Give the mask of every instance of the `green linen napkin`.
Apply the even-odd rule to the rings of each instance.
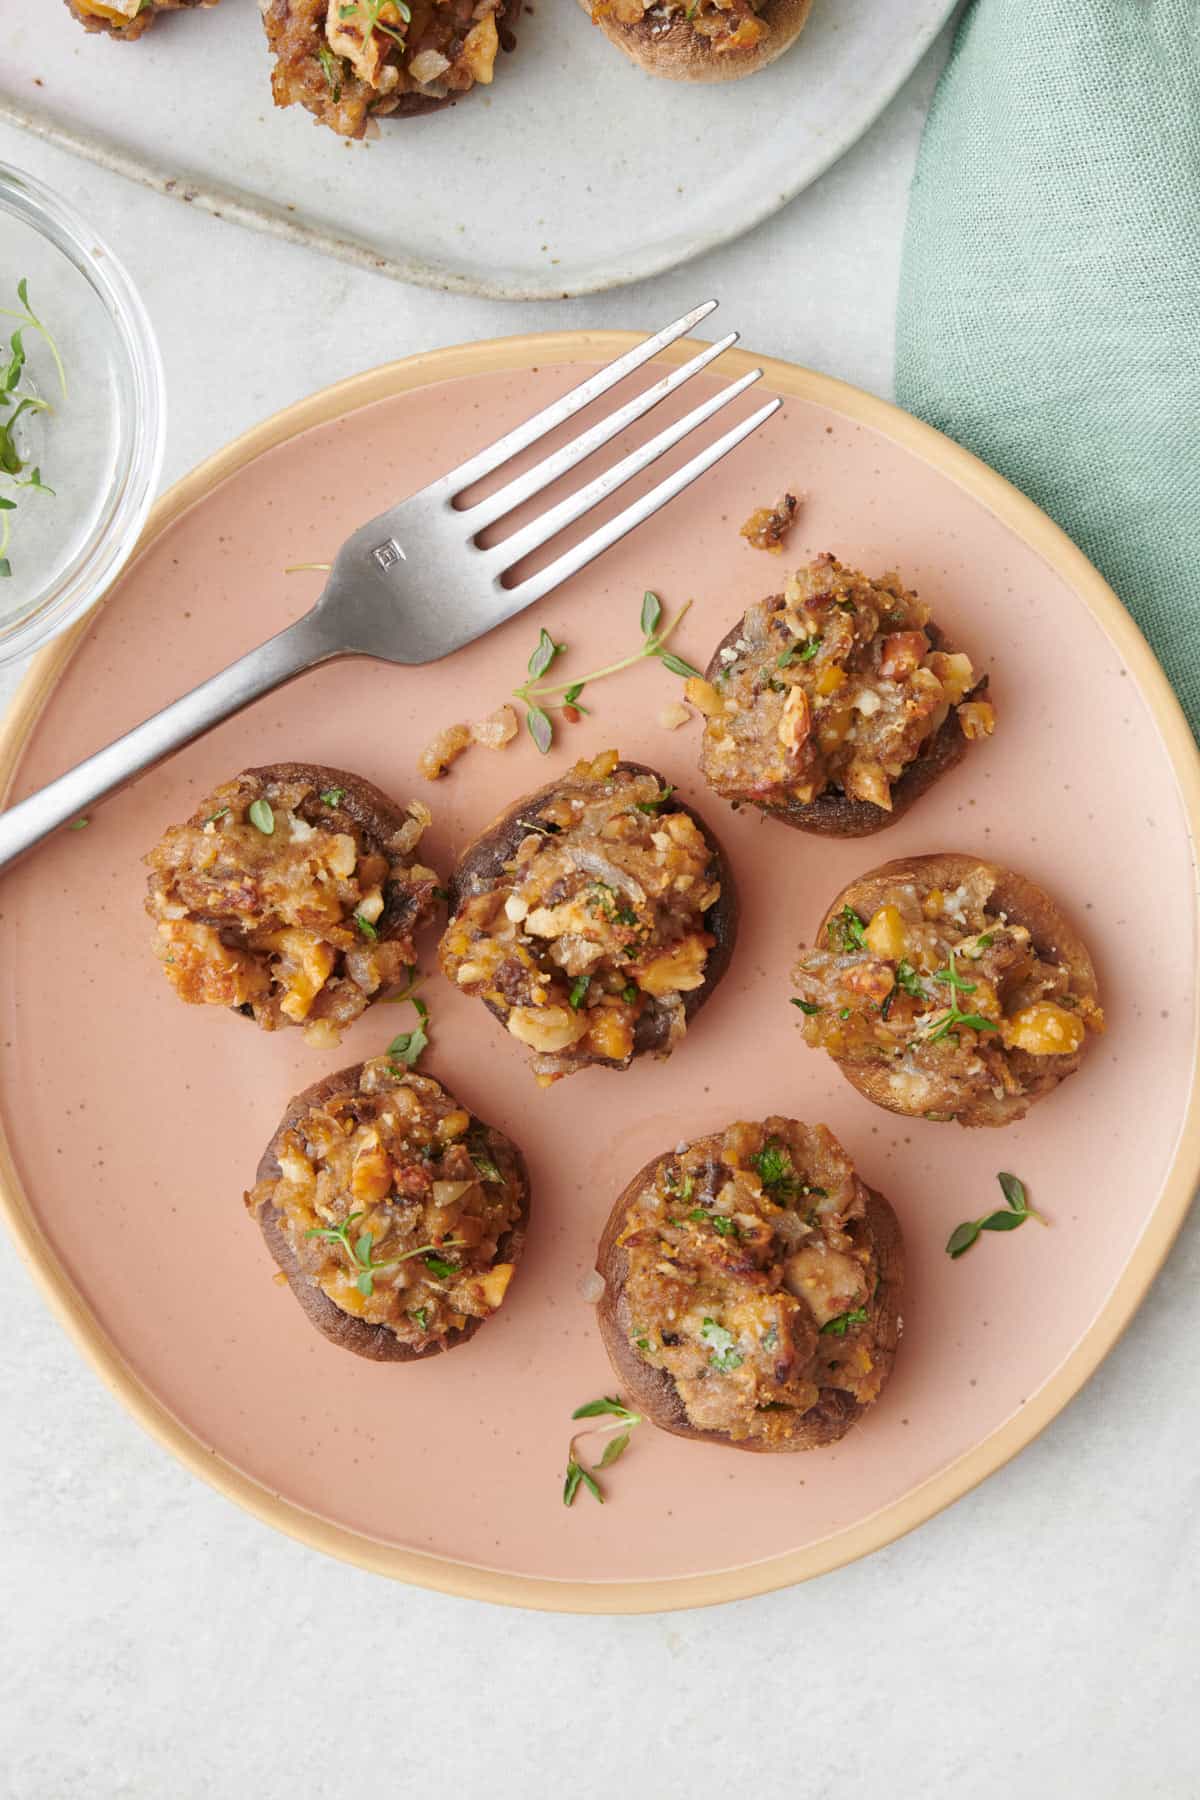
[[[1200,0],[974,0],[961,23],[926,126],[911,196],[898,308],[896,396],[902,405],[978,454],[1047,510],[1103,572],[1155,647],[1195,729],[1200,728]]]

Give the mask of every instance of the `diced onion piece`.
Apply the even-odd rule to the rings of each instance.
[[[451,67],[449,60],[438,52],[428,48],[413,57],[409,65],[409,71],[414,81],[422,86],[436,80]]]

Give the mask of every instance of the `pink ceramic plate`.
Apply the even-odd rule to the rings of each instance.
[[[1112,1346],[1166,1252],[1197,1176],[1194,864],[1191,839],[1200,811],[1196,753],[1153,657],[1099,577],[1044,516],[966,454],[884,404],[820,376],[770,363],[764,385],[786,396],[785,410],[733,460],[551,601],[442,665],[414,671],[350,661],[314,674],[232,722],[44,849],[3,882],[0,1095],[10,1163],[0,1174],[7,1219],[52,1301],[118,1396],[191,1467],[272,1524],[362,1565],[452,1591],[548,1607],[635,1611],[749,1595],[830,1568],[910,1529],[1001,1464],[1054,1415]],[[431,1069],[526,1148],[535,1192],[531,1248],[503,1311],[470,1346],[422,1367],[370,1366],[314,1333],[275,1271],[240,1199],[289,1094],[330,1070],[380,1050],[406,1016],[376,1009],[330,1054],[174,1000],[150,954],[140,855],[211,786],[246,764],[292,757],[341,765],[435,809],[430,856],[442,864],[511,798],[608,744],[661,769],[722,833],[744,894],[742,936],[731,972],[674,1058],[623,1077],[592,1070],[542,1092],[496,1025],[434,975]],[[827,1121],[900,1212],[910,1253],[906,1329],[894,1381],[863,1426],[833,1450],[757,1459],[640,1430],[612,1479],[610,1504],[559,1502],[571,1408],[614,1385],[581,1284],[612,1198],[642,1162],[677,1140],[772,1111]],[[565,675],[634,648],[642,590],[652,585],[670,608],[695,599],[677,648],[699,664],[742,607],[778,583],[781,567],[739,540],[737,523],[788,485],[806,496],[789,559],[828,549],[873,573],[895,566],[932,601],[937,619],[992,671],[1001,727],[895,829],[872,841],[825,842],[723,807],[699,786],[696,726],[669,734],[656,721],[679,683],[653,664],[593,689],[594,714],[542,759],[527,738],[500,755],[476,749],[436,788],[416,779],[416,755],[439,725],[490,711],[520,679],[540,624],[571,645]],[[511,340],[409,360],[316,396],[249,435],[183,482],[158,508],[142,552],[98,618],[37,663],[0,740],[0,780],[17,768],[17,793],[43,781],[285,623],[305,606],[318,578],[283,569],[328,556],[353,526],[525,415],[631,341],[611,334]],[[846,879],[886,857],[941,847],[975,850],[1026,871],[1060,897],[1084,929],[1098,962],[1110,1028],[1077,1075],[1022,1123],[999,1133],[896,1119],[871,1107],[800,1041],[787,985],[796,946]],[[957,1264],[942,1249],[951,1225],[999,1203],[998,1169],[1019,1173],[1054,1226],[986,1240]]]

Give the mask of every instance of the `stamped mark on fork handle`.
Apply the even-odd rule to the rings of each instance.
[[[385,571],[406,560],[405,552],[394,538],[390,538],[383,543],[373,548],[372,555],[381,569]]]

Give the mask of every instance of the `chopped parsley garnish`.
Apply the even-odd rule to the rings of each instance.
[[[486,1144],[481,1139],[468,1138],[467,1146],[473,1165],[486,1182],[503,1184],[504,1178],[498,1166],[489,1153]]]
[[[360,912],[355,912],[354,919],[356,924],[361,933],[371,942],[378,941],[379,933],[375,924]]]
[[[449,1261],[435,1253],[433,1254],[426,1253],[423,1258],[426,1267],[438,1278],[444,1280],[460,1272],[460,1265]],[[455,1240],[447,1240],[448,1244],[452,1245],[461,1241]]]
[[[857,913],[848,904],[828,923],[827,931],[834,949],[846,953],[867,948],[863,922]]]
[[[665,805],[676,790],[674,784],[668,783],[655,799],[647,801],[640,801],[635,803],[637,810],[645,814],[654,815]]]
[[[896,986],[913,998],[921,1000],[926,998],[925,991],[914,967],[907,959],[901,959],[896,967],[895,976]]]
[[[759,1153],[749,1159],[765,1189],[785,1194],[795,1192],[799,1184],[793,1162],[787,1147],[777,1140],[770,1140]]]
[[[737,1369],[744,1361],[744,1355],[737,1349],[735,1335],[712,1318],[704,1318],[699,1337],[710,1347],[709,1365],[720,1373],[728,1373]]]
[[[796,998],[792,998],[790,1003],[798,1008],[807,1016],[813,1016],[821,1012],[821,1005]]]
[[[224,806],[208,816],[204,821],[205,824],[215,823],[228,814],[230,810],[229,806]]]
[[[333,808],[339,806],[346,792],[345,787],[332,787],[321,792],[319,797],[322,803],[328,807]]]
[[[269,802],[262,797],[251,802],[248,808],[248,819],[262,834],[270,836],[274,833],[275,823],[273,810]]]
[[[639,991],[635,983],[628,983],[621,991],[621,999],[628,1004],[632,1004],[636,1002]]]
[[[429,1311],[428,1307],[421,1306],[409,1309],[409,1315],[421,1331],[426,1331],[428,1327]]]
[[[727,1215],[709,1212],[700,1206],[690,1211],[687,1217],[692,1222],[709,1224],[718,1235],[728,1238],[738,1238],[740,1234],[736,1221]]]
[[[797,640],[776,658],[776,668],[783,669],[788,667],[794,662],[808,662],[816,656],[822,642],[822,637],[818,635],[805,641]]]
[[[844,1312],[826,1321],[820,1328],[820,1334],[844,1337],[852,1326],[868,1323],[868,1313],[866,1307],[859,1307]]]
[[[584,1004],[592,979],[591,975],[586,973],[577,977],[572,986],[569,995],[569,1005],[574,1010],[579,1010]]]

